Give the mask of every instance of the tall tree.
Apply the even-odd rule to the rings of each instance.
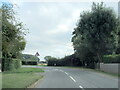
[[[18,58],[20,55],[22,50],[24,50],[26,43],[25,38],[24,40],[24,35],[26,35],[26,30],[28,30],[24,28],[22,22],[18,21],[15,16],[16,13],[15,13],[13,9],[13,5],[8,3],[2,3],[2,7],[0,8],[2,12],[2,59],[3,57],[2,62],[2,71],[6,70],[10,70],[9,69],[5,69],[7,66],[7,68],[9,67],[11,63],[10,63],[12,60],[12,58]]]
[[[110,8],[104,7],[106,6],[102,3],[98,4],[93,3],[91,11],[87,11],[82,13],[80,16],[80,18],[76,28],[74,30],[72,40],[74,46],[75,52],[76,53],[77,53],[79,57],[83,59],[83,62],[86,57],[88,61],[89,60],[93,59],[93,63],[96,59],[100,62],[103,55],[108,53],[109,49],[111,54],[111,52],[113,52],[115,45],[115,40],[114,36],[117,34],[115,33],[118,25],[117,24],[117,16],[116,16],[114,11]],[[89,59],[90,58],[92,59]]]
[[[4,3],[2,5],[2,9],[1,7],[2,11],[2,45],[3,57],[6,56],[13,57],[17,57],[20,52],[20,51],[24,50],[25,46],[25,40],[24,38],[25,32],[22,31],[26,29],[24,28],[22,22],[19,22],[15,17],[15,13],[13,9],[13,5],[12,4]]]
[[[118,24],[117,22],[118,26],[116,32],[116,39],[115,37],[116,41],[115,39],[116,43],[116,47],[115,50],[116,54],[120,54],[120,16],[118,19]]]

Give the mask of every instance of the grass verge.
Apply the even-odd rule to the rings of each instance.
[[[0,90],[2,89],[2,73],[0,71]]]
[[[44,76],[40,73],[44,72],[42,69],[38,68],[23,67],[21,68],[20,69],[7,72],[2,73],[2,88],[26,88],[35,82],[43,77]]]

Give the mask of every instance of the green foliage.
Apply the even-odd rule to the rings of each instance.
[[[47,59],[48,66],[52,66],[56,65],[57,61],[57,58],[53,57],[49,57],[51,58]]]
[[[12,62],[13,60],[13,64],[15,69],[19,69],[21,66],[21,60],[19,59],[13,59]]]
[[[50,56],[46,56],[43,58],[47,61],[53,57]]]
[[[6,55],[10,56],[14,58],[18,56],[20,52],[20,51],[24,50],[26,42],[25,44],[25,42],[24,38],[25,32],[22,31],[27,30],[23,28],[22,22],[17,21],[15,17],[15,13],[13,9],[13,5],[12,4],[4,3],[2,5],[2,9],[1,7],[2,11],[2,40],[3,38],[2,43],[2,47],[3,45],[2,49],[3,53],[3,57]]]
[[[44,72],[43,69],[39,68],[35,68],[29,67],[30,68],[22,67],[18,69],[15,69],[11,71],[3,72],[6,73],[26,73],[39,72]]]
[[[5,58],[2,60],[2,68],[3,70],[1,71],[9,71],[20,68],[21,66],[21,60],[19,59]]]
[[[37,56],[29,54],[23,54],[21,55],[22,59],[22,60],[29,61],[38,61],[39,59]]]
[[[8,88],[8,89],[11,88],[25,88],[36,82],[38,80],[44,77],[43,76],[41,73],[44,72],[41,68],[27,68],[29,67],[25,68],[26,67],[22,68],[16,70],[4,72],[2,74],[2,87],[3,89]]]
[[[8,58],[4,58],[3,60],[2,58],[2,71],[4,71],[13,70],[13,66],[14,67],[12,63],[12,59]]]
[[[75,56],[75,54],[67,56],[66,56],[63,58],[57,58],[49,56],[45,56],[50,58],[47,58],[47,65],[50,66],[81,66],[82,64],[80,60]]]
[[[37,65],[39,61],[39,58],[37,56],[28,54],[23,54],[21,55],[22,59],[22,64],[25,65]]]
[[[86,63],[88,66],[91,63],[100,62],[102,61],[103,55],[107,54],[111,54],[117,50],[115,49],[119,46],[115,44],[118,40],[117,41],[116,37],[118,33],[116,33],[118,29],[118,19],[113,10],[110,8],[105,7],[103,3],[99,4],[99,3],[97,4],[93,3],[91,11],[87,11],[82,13],[80,16],[80,18],[76,28],[74,30],[72,40],[76,56],[84,63]]]
[[[117,22],[118,25],[116,33],[117,34],[115,38],[116,38],[116,54],[120,54],[120,16],[118,19],[118,24]]]
[[[3,64],[6,65],[6,64],[11,67],[15,67],[14,66],[8,64],[12,63],[12,59],[10,58],[19,58],[20,55],[22,50],[24,50],[26,43],[25,38],[24,40],[24,35],[26,35],[26,32],[24,31],[28,30],[24,28],[22,22],[20,22],[15,18],[15,14],[16,14],[13,9],[13,5],[8,3],[2,3],[2,8],[1,6],[0,11],[2,11],[2,57],[4,61]],[[7,69],[3,69],[1,70],[5,70]],[[1,68],[6,68],[4,67],[3,67]]]
[[[117,55],[105,55],[103,59],[103,62],[106,63],[120,63],[120,54],[115,54]]]
[[[36,61],[22,61],[22,65],[37,65],[39,63]]]

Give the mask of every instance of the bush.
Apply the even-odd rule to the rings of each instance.
[[[2,71],[9,71],[20,68],[21,66],[21,60],[17,59],[7,58],[3,58],[2,63]]]
[[[21,67],[21,60],[19,59],[14,59],[12,60],[13,62],[14,68],[17,69]]]
[[[23,60],[22,63],[22,65],[37,65],[38,63],[39,62],[32,60],[34,61],[27,61]]]
[[[11,69],[10,64],[11,66],[11,61],[10,63],[11,59],[9,58],[3,58],[2,61],[2,71],[7,71]]]
[[[103,62],[106,63],[120,63],[120,54],[115,54],[117,55],[105,55],[103,58]]]

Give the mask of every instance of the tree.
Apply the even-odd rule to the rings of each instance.
[[[0,30],[0,60],[2,57],[2,32]]]
[[[47,56],[46,55],[45,60],[47,60],[48,66],[81,66],[82,63],[81,62],[79,58],[77,58],[75,54],[71,54],[73,55],[69,55],[62,58],[57,58],[49,56]]]
[[[56,66],[57,62],[58,59],[54,57],[49,56],[45,56],[44,58],[46,61],[48,66]]]
[[[118,25],[116,33],[116,39],[115,37],[116,41],[116,49],[115,50],[116,54],[120,54],[120,17],[118,17],[118,24],[117,22]]]
[[[26,43],[24,38],[25,32],[22,31],[25,30],[26,30],[23,26],[22,22],[17,21],[15,18],[15,13],[13,9],[13,5],[11,4],[3,3],[1,10],[2,8],[2,40],[3,38],[2,42],[2,46],[3,56],[7,55],[13,57],[11,56],[16,57],[17,57],[20,51],[24,50],[25,46]]]
[[[87,11],[82,13],[80,16],[80,18],[76,28],[74,30],[72,40],[76,55],[81,57],[78,58],[82,58],[83,61],[87,60],[87,62],[91,60],[93,61],[91,62],[95,62],[99,61],[100,62],[103,56],[103,55],[107,54],[110,49],[110,53],[111,53],[115,50],[113,49],[115,46],[115,40],[114,36],[117,34],[115,33],[118,25],[117,24],[117,17],[112,9],[110,8],[105,7],[103,3],[99,4],[99,3],[97,4],[93,3],[91,11]]]
[[[9,60],[11,60],[10,58],[18,58],[21,53],[22,50],[24,50],[26,43],[25,39],[24,38],[25,34],[26,36],[26,30],[28,29],[25,29],[21,21],[20,23],[15,17],[15,13],[13,9],[13,5],[8,3],[3,3],[1,9],[0,9],[2,12],[2,50],[3,64],[1,65],[5,65],[5,63],[7,60],[5,59],[9,58]],[[4,69],[4,66],[3,67]]]
[[[48,59],[49,60],[53,57],[49,56],[45,56],[44,58],[48,63]]]

